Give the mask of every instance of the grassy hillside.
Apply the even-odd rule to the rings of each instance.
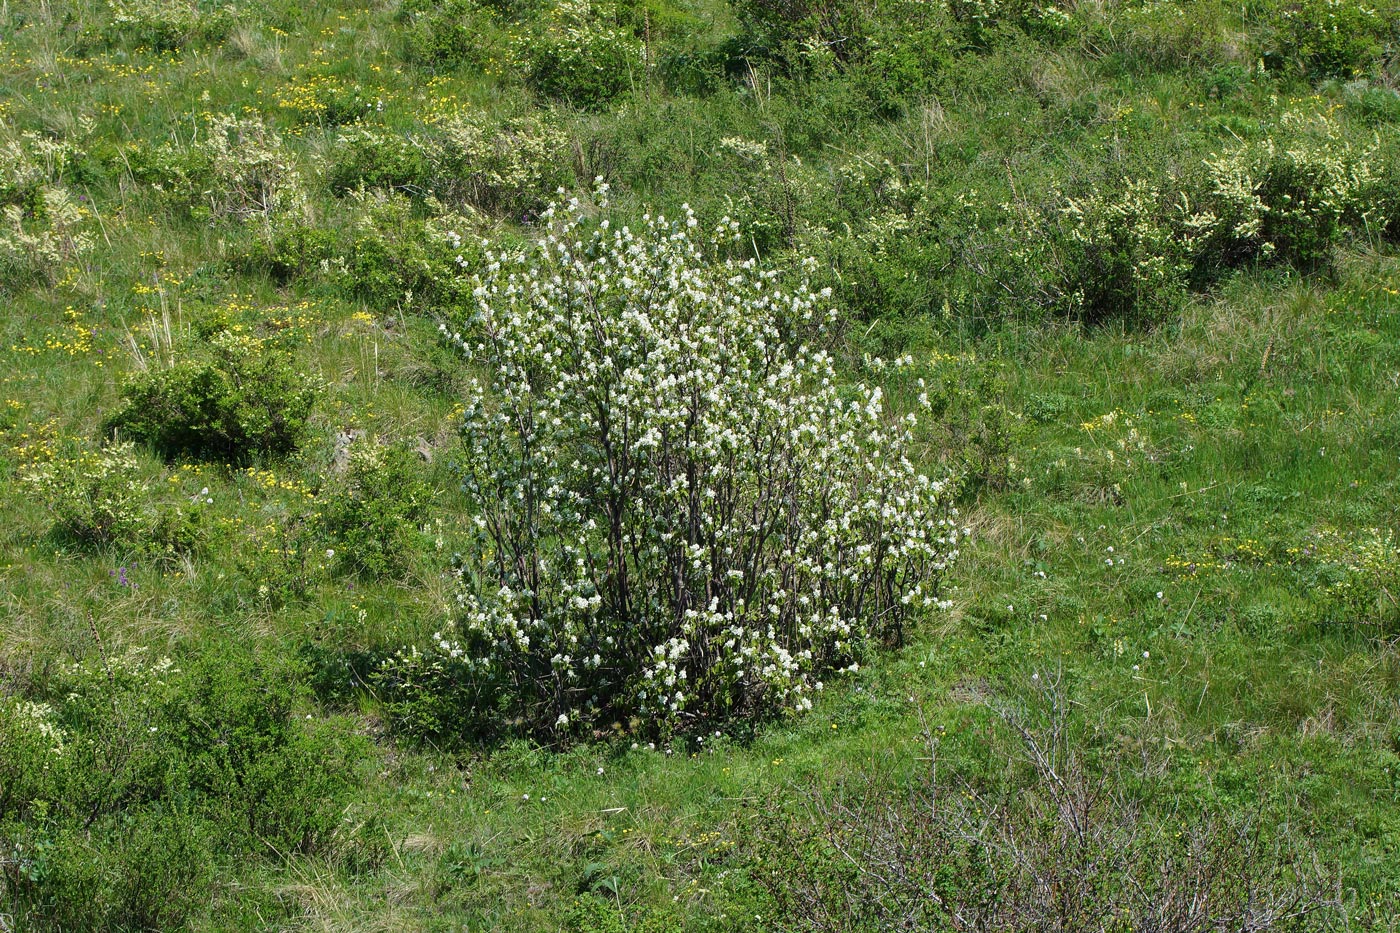
[[[1396,930],[1400,907],[1400,117],[1400,9],[1387,2],[914,2],[412,0],[369,2],[14,1],[0,6],[0,850],[0,930]],[[835,651],[810,712],[733,701],[734,715],[649,717],[617,699],[557,720],[548,700],[484,702],[436,643],[463,611],[483,553],[460,429],[489,361],[468,359],[449,335],[479,332],[472,275],[551,230],[550,203],[577,197],[581,214],[640,231],[657,213],[738,228],[705,262],[753,260],[792,289],[802,273],[838,316],[806,338],[831,353],[843,392],[880,385],[891,417],[922,410],[910,447],[921,471],[956,478],[958,522],[971,530],[938,595],[952,607],[917,611],[896,635]]]

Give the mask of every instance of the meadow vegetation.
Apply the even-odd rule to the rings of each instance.
[[[10,0],[0,13],[0,930],[855,930],[1397,930],[1400,901],[1400,10],[1393,1],[917,0],[229,0]]]

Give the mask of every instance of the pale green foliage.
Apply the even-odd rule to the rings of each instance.
[[[64,187],[47,185],[39,189],[29,208],[16,204],[5,205],[0,223],[0,290],[34,281],[53,283],[66,264],[78,259],[90,249],[93,241],[85,222],[89,215]]]
[[[35,282],[51,286],[69,263],[82,257],[93,245],[87,222],[91,215],[63,183],[64,173],[78,155],[71,144],[31,131],[17,132],[6,122],[0,120],[0,291],[10,290]]]
[[[57,527],[80,543],[91,546],[136,543],[152,523],[147,486],[141,474],[132,443],[122,443],[96,451],[85,449],[31,464],[20,473],[22,482],[50,511]]]
[[[23,741],[27,738],[30,742],[46,746],[53,755],[61,755],[66,737],[64,731],[55,721],[55,711],[49,704],[32,702],[11,696],[0,696],[0,736],[4,736],[7,741]]]
[[[163,177],[154,185],[187,204],[196,215],[215,221],[258,221],[269,223],[276,219],[305,217],[308,207],[304,181],[295,155],[275,130],[261,120],[221,114],[212,116],[200,128],[198,136],[189,144],[168,144],[157,153],[158,171]]]
[[[1347,535],[1332,529],[1325,529],[1317,533],[1315,544],[1317,551],[1316,559],[1325,562],[1334,572],[1334,578],[1328,586],[1328,593],[1340,606],[1344,607],[1360,621],[1381,625],[1400,616],[1400,542],[1393,531],[1373,528]]]
[[[688,212],[677,220],[649,216],[641,232],[585,220],[576,201],[562,218],[548,211],[549,233],[532,249],[493,256],[471,278],[475,314],[450,336],[493,375],[467,399],[464,487],[478,512],[472,546],[464,563],[461,611],[434,649],[461,665],[461,677],[491,680],[532,727],[565,731],[601,716],[642,715],[658,731],[781,709],[808,709],[825,673],[856,666],[872,643],[899,642],[909,612],[938,603],[940,573],[955,557],[959,540],[946,483],[929,479],[906,459],[914,418],[887,415],[880,387],[841,387],[829,356],[793,339],[797,332],[819,333],[832,314],[804,280],[788,291],[750,260],[713,264]],[[738,239],[738,225],[725,221],[715,238]]]
[[[435,123],[420,135],[406,136],[368,127],[356,127],[340,132],[328,177],[334,190],[350,192],[360,187],[399,189],[455,205],[467,205],[486,212],[513,215],[538,208],[572,177],[565,160],[569,137],[564,131],[534,116],[504,121],[490,121],[456,113]]]

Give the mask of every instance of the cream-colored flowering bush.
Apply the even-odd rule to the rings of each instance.
[[[1384,163],[1378,139],[1358,146],[1332,116],[1284,113],[1268,138],[1241,144],[1205,162],[1211,245],[1224,264],[1275,257],[1306,267],[1326,266],[1345,228],[1382,231],[1390,221],[1390,205],[1375,197]]]
[[[563,0],[550,7],[544,27],[538,34],[517,42],[516,53],[524,65],[526,81],[538,94],[587,110],[602,110],[639,80],[645,63],[642,44],[627,30],[612,24],[606,10],[586,0]]]
[[[236,18],[236,10],[232,4],[217,4],[184,0],[107,0],[112,22],[105,32],[109,39],[124,38],[135,43],[161,50],[175,50],[198,42],[217,42],[227,35]]]
[[[306,219],[308,205],[305,183],[296,156],[271,126],[258,118],[216,114],[204,121],[193,141],[167,144],[158,149],[133,153],[133,171],[138,180],[147,182],[178,204],[188,208],[194,217],[214,223]]]
[[[93,239],[87,227],[90,214],[62,185],[43,185],[23,204],[12,203],[0,205],[0,295],[36,283],[52,285],[69,264],[81,259],[92,247]]]
[[[469,272],[473,312],[448,332],[487,376],[469,394],[464,429],[464,486],[478,516],[460,566],[460,610],[427,651],[403,655],[386,669],[392,685],[419,684],[454,691],[469,708],[440,708],[427,729],[488,729],[508,717],[528,730],[565,732],[636,717],[647,731],[670,732],[725,719],[807,708],[833,672],[856,669],[873,645],[899,643],[912,612],[940,605],[940,576],[957,554],[959,538],[948,482],[929,478],[907,458],[915,416],[896,417],[887,410],[880,387],[844,384],[827,354],[798,339],[819,334],[832,314],[804,280],[789,289],[752,261],[712,261],[719,239],[738,236],[738,226],[726,221],[708,243],[689,211],[679,218],[648,217],[638,230],[585,219],[575,201],[561,213],[549,208],[544,236],[529,249],[487,254],[486,264]],[[414,696],[400,689],[401,707],[414,707]]]
[[[98,450],[85,449],[40,460],[27,466],[20,474],[21,483],[51,512],[57,529],[77,543],[87,546],[129,545],[140,542],[153,523],[148,487],[141,474],[133,445],[126,442]]]

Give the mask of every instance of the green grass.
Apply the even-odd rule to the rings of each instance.
[[[296,723],[359,741],[335,831],[289,852],[215,821],[175,825],[171,812],[218,798],[216,789],[116,801],[93,817],[63,816],[60,799],[0,800],[0,929],[46,929],[43,905],[15,900],[21,872],[102,929],[143,928],[119,908],[122,871],[159,889],[158,858],[144,875],[117,829],[125,819],[199,837],[209,870],[178,922],[194,929],[746,930],[787,928],[756,867],[760,838],[824,790],[868,780],[895,800],[925,779],[933,736],[942,779],[1010,808],[1037,787],[996,708],[1034,705],[1033,676],[1062,684],[1077,746],[1155,820],[1193,813],[1248,820],[1308,846],[1346,915],[1335,928],[1392,930],[1400,905],[1400,273],[1391,232],[1348,220],[1320,270],[1257,262],[1199,270],[1181,303],[1150,321],[1111,319],[1095,327],[1001,296],[975,268],[1018,244],[996,222],[1137,176],[1187,191],[1207,156],[1279,134],[1284,113],[1326,114],[1342,140],[1378,147],[1376,172],[1398,182],[1395,29],[1341,75],[1325,63],[1272,59],[1283,4],[1084,5],[1060,33],[1013,18],[980,34],[945,22],[946,64],[895,39],[878,15],[863,21],[893,57],[838,64],[782,46],[764,55],[730,9],[710,2],[615,4],[602,17],[648,41],[653,62],[611,106],[584,112],[534,94],[517,59],[549,5],[492,5],[486,61],[436,67],[409,60],[406,13],[395,3],[284,4],[236,3],[227,34],[156,52],[114,25],[106,5],[11,3],[0,15],[0,131],[66,143],[66,162],[44,181],[80,197],[90,247],[0,289],[0,697],[61,704],[75,662],[100,668],[133,652],[210,665],[223,655],[294,660]],[[915,373],[947,388],[946,424],[927,434],[927,466],[970,470],[962,515],[974,534],[949,580],[953,611],[923,621],[908,644],[830,686],[813,713],[653,748],[625,728],[566,746],[423,747],[396,729],[373,685],[374,666],[393,650],[427,642],[456,604],[450,560],[469,519],[451,471],[462,384],[471,371],[438,341],[436,318],[455,298],[436,288],[451,253],[424,225],[442,214],[466,237],[529,238],[533,213],[438,201],[411,183],[377,226],[366,222],[377,193],[335,195],[327,180],[342,123],[428,140],[455,113],[492,127],[529,115],[569,140],[553,157],[576,189],[606,177],[621,219],[690,203],[706,222],[739,217],[763,261],[784,269],[809,252],[852,314],[836,349],[852,378],[866,378],[862,354],[912,355]],[[322,387],[301,451],[245,469],[139,455],[153,504],[202,510],[202,544],[182,554],[66,541],[21,478],[26,466],[69,441],[93,446],[164,315],[179,345],[215,319],[253,334],[290,336],[297,366]],[[316,532],[317,492],[335,480],[336,433],[354,429],[421,449],[431,511],[400,578],[364,579],[338,572]],[[262,115],[301,176],[305,207],[244,223],[205,214],[208,197],[155,189],[160,156],[186,165],[210,114]],[[324,251],[280,278],[246,258],[295,228],[325,232]],[[96,869],[100,879],[62,888],[32,857],[35,845]],[[896,407],[913,403],[913,383],[890,384]]]

